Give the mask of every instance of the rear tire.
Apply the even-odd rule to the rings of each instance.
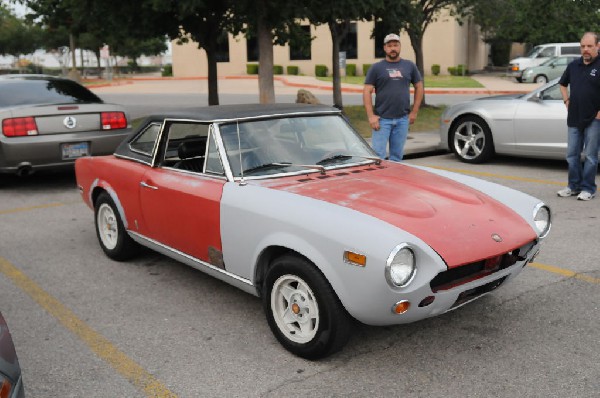
[[[534,82],[536,83],[540,83],[544,84],[548,82],[548,78],[544,75],[539,75],[535,77]]]
[[[96,233],[101,247],[105,254],[112,259],[119,261],[123,261],[131,258],[137,254],[139,250],[139,245],[134,241],[130,237],[125,229],[119,213],[113,200],[107,192],[102,192],[95,202],[95,221]]]
[[[308,359],[318,359],[329,355],[340,350],[347,342],[350,336],[352,320],[339,300],[333,289],[325,278],[315,266],[304,258],[294,255],[287,254],[275,259],[264,280],[262,300],[268,323],[273,333],[284,348],[296,355]]]
[[[468,163],[482,163],[490,159],[494,153],[494,145],[491,131],[485,121],[477,116],[470,115],[459,118],[453,125],[450,134],[450,147],[455,155],[462,161]]]

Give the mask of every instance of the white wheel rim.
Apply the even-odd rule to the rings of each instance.
[[[474,159],[481,155],[486,145],[484,132],[478,124],[473,122],[464,122],[456,130],[454,137],[454,144],[456,152],[460,155],[461,158],[469,160]]]
[[[111,207],[108,204],[104,203],[98,208],[97,220],[99,236],[103,244],[107,249],[112,250],[116,247],[118,239],[118,228],[116,215]]]
[[[319,311],[315,296],[307,283],[300,278],[294,275],[283,275],[275,281],[271,294],[271,310],[275,321],[280,331],[290,340],[297,343],[306,343],[312,340],[315,336],[319,327]]]

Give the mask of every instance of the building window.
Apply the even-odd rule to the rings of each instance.
[[[374,26],[373,37],[374,35],[375,50],[374,54],[375,58],[385,58],[385,52],[383,48],[383,43],[384,37],[389,33],[385,31],[382,23],[377,21]]]
[[[289,44],[290,54],[290,60],[311,60],[311,43],[310,26],[306,25],[304,26],[299,26],[299,31],[303,37],[295,39],[290,40]]]
[[[223,32],[217,39],[216,53],[215,56],[217,62],[230,62],[229,51],[229,38],[227,32]]]
[[[340,43],[340,52],[346,52],[346,59],[357,59],[357,24],[354,22],[349,24],[348,32],[344,38]]]
[[[258,62],[259,58],[259,51],[258,42],[256,37],[248,36],[246,36],[247,57],[247,61],[250,62]]]

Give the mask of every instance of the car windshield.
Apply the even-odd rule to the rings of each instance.
[[[7,107],[27,105],[58,104],[85,103],[102,103],[102,100],[86,88],[75,82],[65,79],[7,79],[0,82],[0,107]]]
[[[542,47],[540,46],[535,46],[534,48],[530,50],[530,52],[524,57],[529,58],[536,58],[538,54],[542,49]]]
[[[369,161],[376,156],[369,146],[350,126],[342,116],[336,115],[307,116],[275,118],[220,125],[220,132],[234,177],[247,176],[256,176],[295,172],[312,169],[316,171]]]

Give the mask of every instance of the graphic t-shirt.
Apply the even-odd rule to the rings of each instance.
[[[391,62],[384,60],[374,64],[369,68],[365,80],[365,84],[374,85],[376,93],[374,109],[375,114],[385,118],[399,118],[407,115],[410,111],[410,84],[415,84],[421,81],[422,78],[415,64],[409,60],[401,59],[397,62]]]

